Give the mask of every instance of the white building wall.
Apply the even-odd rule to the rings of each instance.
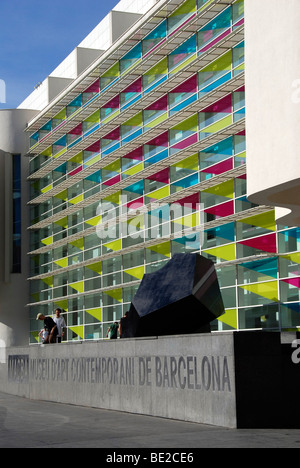
[[[281,208],[277,213],[278,222],[285,225],[300,225],[300,63],[300,0],[245,0],[246,90],[247,177],[248,181],[248,196],[251,201]]]
[[[29,159],[25,154],[27,150],[27,142],[24,130],[27,121],[36,115],[37,111],[11,109],[13,110],[0,110],[0,219],[5,221],[0,224],[0,362],[4,355],[2,350],[6,347],[28,344],[28,313],[25,305],[28,301],[28,281],[29,265],[27,251],[29,240],[27,228],[29,224],[28,208],[29,190],[27,181],[29,164]],[[22,232],[22,273],[12,273],[12,205],[13,201],[12,186],[12,154],[21,154],[21,168]]]
[[[108,14],[89,34],[77,47],[82,47],[94,49],[107,50],[111,45],[110,30],[111,32],[110,19],[110,15]]]
[[[159,1],[157,0],[121,0],[113,9],[113,11],[121,11],[125,12],[134,13],[144,14],[153,6]]]

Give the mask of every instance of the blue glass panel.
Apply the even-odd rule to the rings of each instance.
[[[224,140],[223,140],[217,144],[206,149],[200,152],[200,169],[205,169],[205,168],[220,162],[232,155],[233,155],[233,137],[230,137]]]
[[[86,132],[84,134],[84,138],[85,138],[94,132],[98,129],[100,128],[100,124],[98,123],[99,124],[95,124],[95,126],[94,126]]]
[[[215,89],[220,86],[226,82],[231,79],[231,72],[227,73],[223,76],[206,87],[202,89],[201,90],[199,94],[200,94],[200,98],[203,93],[203,95]]]
[[[165,81],[167,80],[167,75],[165,75],[165,76],[161,78],[154,82],[154,84],[153,84],[146,89],[144,90],[144,94],[145,94],[151,91],[161,84]]]
[[[45,131],[51,131],[52,129],[52,122],[51,120],[47,122],[40,130]]]
[[[192,54],[196,52],[197,48],[197,39],[196,34],[189,39],[178,47],[177,49],[172,52],[171,52],[170,56],[186,54]]]
[[[61,146],[66,146],[67,142],[67,138],[65,134],[64,136],[54,143],[54,145]]]
[[[142,57],[142,47],[141,42],[138,44],[125,55],[120,61],[120,72],[122,73],[128,68],[131,66],[138,60]]]
[[[84,180],[88,180],[96,183],[100,183],[101,181],[101,172],[100,170],[92,174],[85,178],[87,179]]]
[[[185,250],[185,251],[191,249],[196,250],[200,250],[201,244],[201,234],[199,233],[194,233],[196,234],[192,234],[189,236],[185,236],[181,238],[177,238],[171,241],[173,242],[171,243],[175,242],[180,244],[184,246]]]
[[[261,261],[249,262],[241,264],[239,265],[245,268],[250,269],[268,276],[275,278],[277,278],[278,267],[277,264],[277,260],[275,257],[274,259],[270,259]]]
[[[169,152],[168,149],[164,149],[166,150],[162,151],[158,154],[150,158],[145,161],[145,167],[147,167],[160,161],[168,157],[169,156]]]
[[[170,110],[170,115],[174,114],[174,113],[179,111],[183,109],[189,105],[194,102],[198,100],[197,94],[195,94],[193,95],[179,104],[172,108],[172,110]]]
[[[104,157],[104,156],[109,154],[114,151],[120,147],[120,142],[116,142],[118,143],[115,143],[111,146],[108,148],[104,150],[102,150],[102,157]]]
[[[229,242],[234,242],[235,238],[235,227],[234,223],[229,223],[231,224],[228,224],[215,228],[215,232],[217,237],[222,237],[220,238],[228,239]]]
[[[67,168],[67,164],[66,162],[64,163],[60,166],[57,168],[53,170],[56,172],[57,172],[61,173],[66,174]]]
[[[207,44],[211,42],[215,38],[231,26],[231,7],[229,7],[205,26],[198,32],[198,45],[199,49],[203,48]]]
[[[73,107],[81,107],[82,105],[82,96],[81,94],[76,98],[72,101],[72,102],[68,104],[68,106]]]
[[[143,133],[143,129],[141,128],[133,132],[129,135],[123,138],[122,139],[122,145],[123,145],[133,140],[139,136]]]
[[[148,40],[153,39],[162,38],[166,37],[167,31],[167,22],[165,19],[164,21],[147,36],[146,36],[144,40]]]
[[[82,141],[83,137],[79,137],[79,138],[70,144],[69,143],[68,148],[72,148],[73,146],[77,144],[81,141]]]
[[[123,111],[132,105],[136,102],[141,99],[142,95],[140,94],[138,94],[134,99],[133,96],[137,93],[128,93],[127,92],[128,96],[126,100],[130,99],[129,102],[123,105],[122,103],[121,108]],[[131,98],[130,94],[132,94],[132,99],[129,98]]]
[[[147,36],[145,38],[142,42],[143,54],[145,54],[149,52],[154,47],[161,42],[161,40],[165,38],[167,34],[167,20],[165,20]]]
[[[284,303],[283,305],[288,308],[294,311],[295,312],[300,313],[300,303]]]
[[[178,186],[183,188],[187,188],[199,183],[199,175],[200,174],[196,173],[181,180],[173,183],[172,186]]]
[[[140,181],[136,183],[131,185],[124,189],[126,191],[135,193],[141,195],[144,193],[144,189],[143,180]]]

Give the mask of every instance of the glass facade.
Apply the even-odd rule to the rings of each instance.
[[[12,184],[13,194],[13,238],[12,273],[21,273],[21,240],[22,242],[21,233],[21,155],[17,154],[12,156],[12,164],[13,180]]]
[[[89,85],[58,112],[54,107],[51,120],[41,122],[40,128],[30,135],[30,212],[31,226],[30,255],[31,265],[30,288],[31,344],[38,341],[36,313],[53,314],[56,307],[62,308],[68,329],[67,341],[105,339],[108,327],[126,312],[144,274],[155,271],[178,252],[198,252],[216,263],[226,314],[212,324],[213,330],[271,329],[291,329],[300,326],[300,229],[276,226],[273,208],[251,204],[247,197],[244,60],[244,0],[223,3],[200,0],[186,0],[152,22],[152,29],[132,49],[120,50],[119,59],[104,61],[98,77],[91,76]]]

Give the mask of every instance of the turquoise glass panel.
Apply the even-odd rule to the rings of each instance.
[[[224,160],[233,155],[233,139],[234,138],[230,137],[224,140],[223,140],[217,144],[204,150],[200,152],[200,170],[210,166],[220,162]]]
[[[120,61],[120,74],[124,73],[127,69],[134,65],[137,61],[141,59],[142,55],[142,47],[141,42],[138,44],[125,55]]]
[[[197,47],[197,36],[195,35],[189,39],[181,45],[174,51],[169,55],[169,71],[170,71],[177,67],[191,56],[196,53]]]
[[[167,32],[167,20],[164,20],[161,24],[150,33],[142,42],[142,51],[143,55],[145,55],[165,38],[166,38]]]
[[[205,48],[205,46],[211,42],[220,35],[231,27],[231,7],[228,7],[227,9],[215,18],[205,26],[198,32],[198,47],[200,51]]]

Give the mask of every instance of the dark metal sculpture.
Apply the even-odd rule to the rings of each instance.
[[[210,330],[210,323],[225,312],[214,263],[198,254],[176,254],[164,267],[153,273],[144,275],[142,282],[131,304],[126,321],[126,337],[137,337],[171,335],[190,334]]]

